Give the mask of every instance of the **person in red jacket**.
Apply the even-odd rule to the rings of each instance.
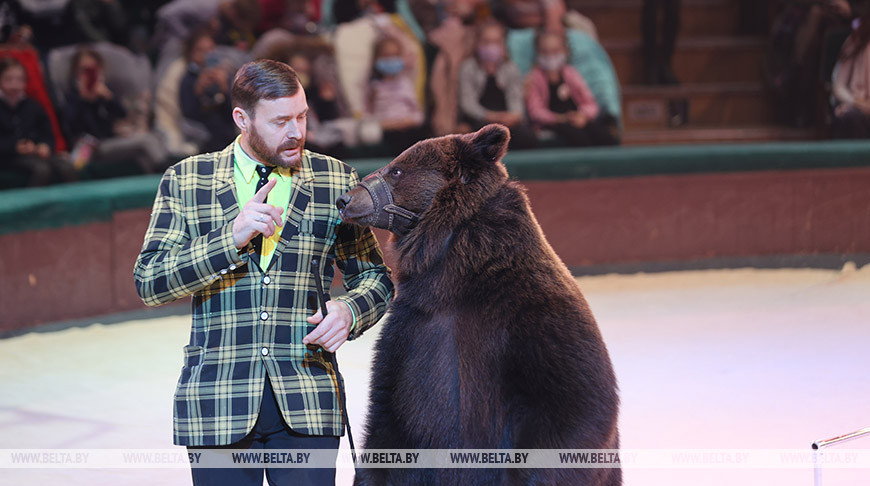
[[[22,64],[13,57],[0,58],[0,169],[26,173],[29,177],[29,186],[47,185],[54,180],[70,181],[76,179],[76,171],[67,159],[54,154],[54,136],[50,122],[43,108],[35,101],[26,96],[27,79],[25,70]]]

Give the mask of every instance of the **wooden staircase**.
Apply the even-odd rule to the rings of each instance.
[[[672,66],[681,84],[677,86],[648,86],[643,84],[641,28],[642,0],[566,0],[568,8],[579,11],[595,23],[602,44],[610,56],[622,85],[624,134],[623,143],[629,145],[786,140],[804,140],[816,138],[814,130],[785,128],[776,124],[772,102],[764,87],[761,66],[767,43],[767,38],[739,35],[739,0],[683,0],[681,29]]]

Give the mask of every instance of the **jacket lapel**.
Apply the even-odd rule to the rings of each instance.
[[[214,163],[214,190],[217,198],[223,210],[223,215],[225,222],[233,221],[238,215],[240,211],[238,203],[238,198],[235,190],[234,175],[234,163],[233,150],[234,144],[230,144],[229,146],[219,153]]]
[[[286,222],[282,231],[281,237],[277,244],[271,260],[269,264],[269,269],[276,262],[281,253],[285,250],[290,239],[298,233],[300,224],[311,198],[312,192],[312,185],[314,178],[314,173],[311,167],[310,161],[306,151],[302,159],[302,165],[300,169],[293,173],[291,183],[291,193]]]

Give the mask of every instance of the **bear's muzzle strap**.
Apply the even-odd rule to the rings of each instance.
[[[386,229],[398,235],[407,234],[416,224],[419,220],[419,215],[394,203],[393,197],[389,187],[381,174],[377,173],[371,175],[360,182],[361,186],[366,189],[373,201],[374,211],[372,226]]]

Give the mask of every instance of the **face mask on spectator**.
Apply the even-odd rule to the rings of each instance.
[[[566,54],[562,53],[563,54],[544,55],[538,56],[537,61],[540,66],[545,70],[550,71],[555,71],[560,69],[566,64],[567,58]]]
[[[498,44],[485,44],[478,47],[477,54],[481,61],[486,62],[496,62],[501,61],[504,56],[504,47]]]
[[[404,60],[399,57],[387,57],[378,59],[375,64],[375,69],[382,74],[387,76],[394,75],[401,73],[404,68]]]

